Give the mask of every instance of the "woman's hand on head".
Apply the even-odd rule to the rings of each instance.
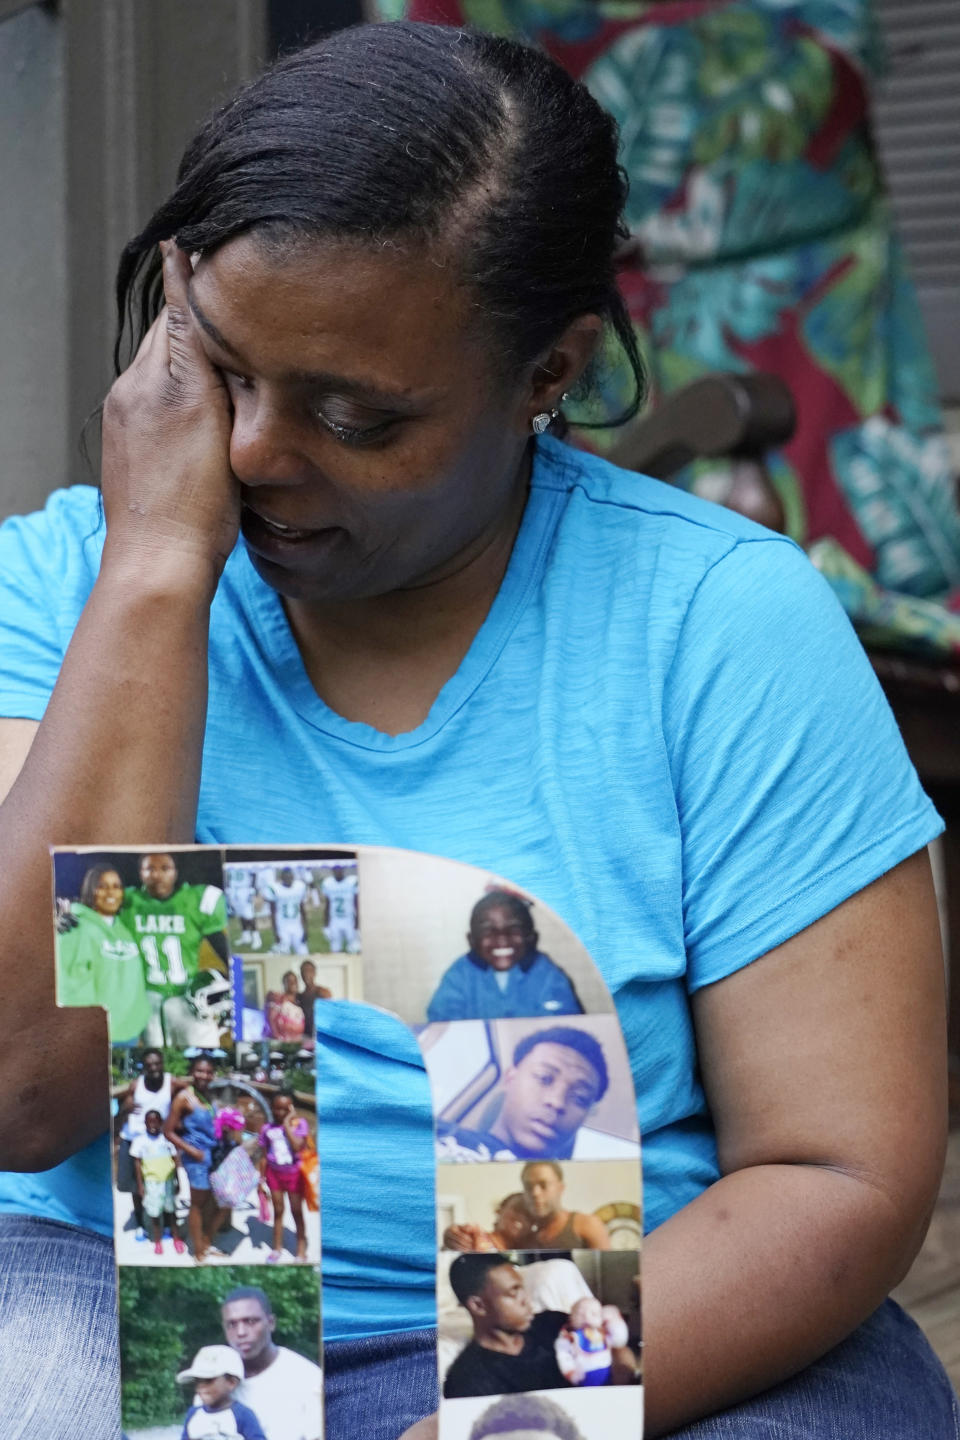
[[[214,587],[239,532],[240,492],[230,468],[229,451],[233,415],[226,387],[202,349],[187,295],[191,271],[188,258],[171,239],[162,245],[165,307],[145,337],[133,362],[114,384],[104,404],[102,485],[108,534],[104,555],[105,564],[117,557],[170,566],[187,581]]]

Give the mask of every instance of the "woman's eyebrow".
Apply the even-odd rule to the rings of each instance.
[[[242,358],[236,348],[225,338],[214,324],[204,313],[197,302],[190,288],[188,288],[188,304],[193,315],[200,327],[219,348],[238,359]]]
[[[359,399],[376,407],[404,412],[412,411],[435,398],[437,391],[422,392],[415,396],[381,389],[373,385],[326,372],[291,370],[287,377],[297,383]],[[227,340],[200,307],[192,293],[188,289],[188,301],[192,314],[203,331],[221,350],[243,363],[244,358],[236,346]]]

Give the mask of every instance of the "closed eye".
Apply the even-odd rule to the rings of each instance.
[[[321,425],[337,439],[343,443],[356,446],[373,443],[385,436],[390,429],[397,424],[397,417],[389,417],[372,425],[360,427],[345,425],[336,421],[317,408],[314,412]]]
[[[405,417],[394,414],[388,414],[367,424],[359,425],[347,423],[334,417],[323,404],[309,403],[309,409],[315,420],[341,443],[357,446],[375,443],[386,436],[391,429]],[[255,387],[255,382],[252,378],[218,363],[217,368],[220,372],[231,395],[237,391],[252,391]]]

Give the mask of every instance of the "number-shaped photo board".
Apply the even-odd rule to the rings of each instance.
[[[268,1440],[322,1440],[322,1332],[333,1338],[409,1328],[409,1315],[432,1310],[425,1288],[436,1289],[439,1440],[478,1440],[516,1432],[561,1440],[640,1440],[642,1430],[640,1138],[630,1062],[611,996],[589,953],[557,915],[506,879],[458,862],[385,847],[145,846],[53,851],[58,1004],[104,1007],[108,1023],[114,1237],[118,1274],[122,1422],[126,1440],[170,1440],[247,1430]]]

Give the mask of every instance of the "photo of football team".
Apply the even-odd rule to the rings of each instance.
[[[261,851],[242,854],[228,850],[223,873],[232,950],[253,955],[260,952],[300,958],[320,954],[360,954],[359,888],[355,855],[323,852],[271,856]]]
[[[345,997],[343,978],[348,971],[357,977],[361,944],[357,857],[354,852],[322,850],[280,851],[228,848],[224,853],[223,877],[231,951],[233,955],[237,1038],[246,1041],[267,1041],[312,1046],[316,1037],[314,1007],[318,1001]]]

